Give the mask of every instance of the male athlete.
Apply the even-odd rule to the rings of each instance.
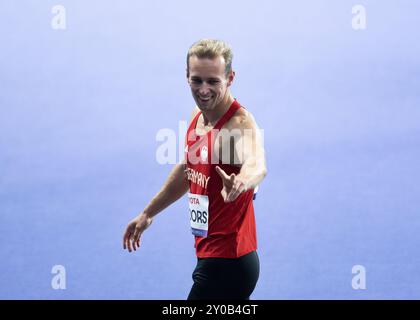
[[[252,115],[233,98],[230,92],[230,87],[235,77],[235,73],[232,69],[232,52],[226,43],[218,40],[204,39],[197,42],[190,47],[187,57],[187,77],[196,106],[193,111],[186,137],[184,160],[173,168],[161,190],[157,193],[143,211],[127,225],[123,240],[123,247],[130,252],[139,248],[141,235],[152,223],[153,217],[188,192],[188,200],[191,231],[195,238],[197,265],[193,273],[193,285],[188,296],[188,300],[209,299],[248,299],[255,288],[259,275],[256,230],[253,203],[254,191],[267,174],[265,156],[259,129]]]

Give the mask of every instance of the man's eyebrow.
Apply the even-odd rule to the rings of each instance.
[[[219,81],[220,79],[216,77],[210,77],[206,79],[209,80],[214,80]],[[203,79],[201,77],[197,76],[191,76],[191,78],[198,79]]]

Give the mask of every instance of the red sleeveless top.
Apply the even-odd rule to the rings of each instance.
[[[201,112],[197,114],[191,123],[187,131],[185,156],[186,154],[186,172],[190,187],[189,194],[189,203],[201,202],[201,207],[190,206],[190,220],[195,240],[196,255],[200,258],[212,257],[229,258],[237,258],[257,249],[256,228],[253,204],[253,188],[241,194],[232,202],[225,203],[221,194],[223,186],[222,180],[214,168],[218,166],[229,175],[233,173],[239,174],[240,167],[227,164],[216,163],[216,158],[213,151],[215,138],[218,132],[223,126],[241,107],[235,99],[229,109],[206,135],[197,135],[195,131],[196,125]],[[194,228],[198,226],[191,221],[199,222],[199,229]]]

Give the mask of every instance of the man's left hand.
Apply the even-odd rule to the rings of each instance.
[[[221,194],[225,202],[231,202],[237,199],[239,195],[247,190],[246,184],[239,176],[232,173],[229,177],[224,170],[223,170],[218,166],[216,166],[216,170],[220,177],[222,178],[223,186]]]

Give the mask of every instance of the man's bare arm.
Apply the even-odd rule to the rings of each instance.
[[[185,158],[181,163],[175,165],[163,187],[155,196],[148,205],[143,211],[149,218],[153,218],[154,216],[184,195],[188,191],[189,187],[188,181],[184,172],[185,168]],[[199,110],[196,106],[192,112],[190,120],[190,123]]]
[[[245,183],[245,190],[253,189],[263,180],[267,173],[265,154],[261,132],[251,114],[240,124],[240,129],[244,133],[237,145],[242,146],[243,160],[240,172],[236,177],[241,180]]]
[[[145,209],[127,225],[123,238],[123,248],[131,252],[133,247],[135,251],[140,245],[140,238],[143,232],[149,227],[153,220],[153,217],[166,208],[185,194],[189,188],[189,185],[184,172],[184,163],[180,163],[175,165],[161,189],[152,199]]]
[[[263,147],[263,142],[261,133],[255,121],[250,113],[246,113],[236,119],[232,129],[235,129],[238,134],[235,137],[235,142],[234,151],[238,158],[241,165],[240,171],[238,175],[232,174],[229,176],[217,165],[216,170],[222,179],[223,184],[223,188],[221,192],[225,202],[234,201],[241,193],[254,188],[263,180],[267,173],[264,148]]]
[[[184,171],[185,169],[185,158],[182,162],[174,166],[166,181],[161,189],[152,199],[142,212],[127,225],[123,238],[123,248],[131,252],[133,247],[134,250],[140,246],[140,238],[143,232],[149,227],[153,220],[153,217],[183,196],[189,189],[189,184]],[[192,113],[190,122],[193,119],[199,110],[196,106]]]
[[[179,163],[174,166],[167,179],[160,191],[154,196],[150,202],[142,212],[147,215],[148,218],[152,218],[160,212],[176,201],[186,193],[189,189],[189,185],[184,172],[185,168],[183,163]]]

